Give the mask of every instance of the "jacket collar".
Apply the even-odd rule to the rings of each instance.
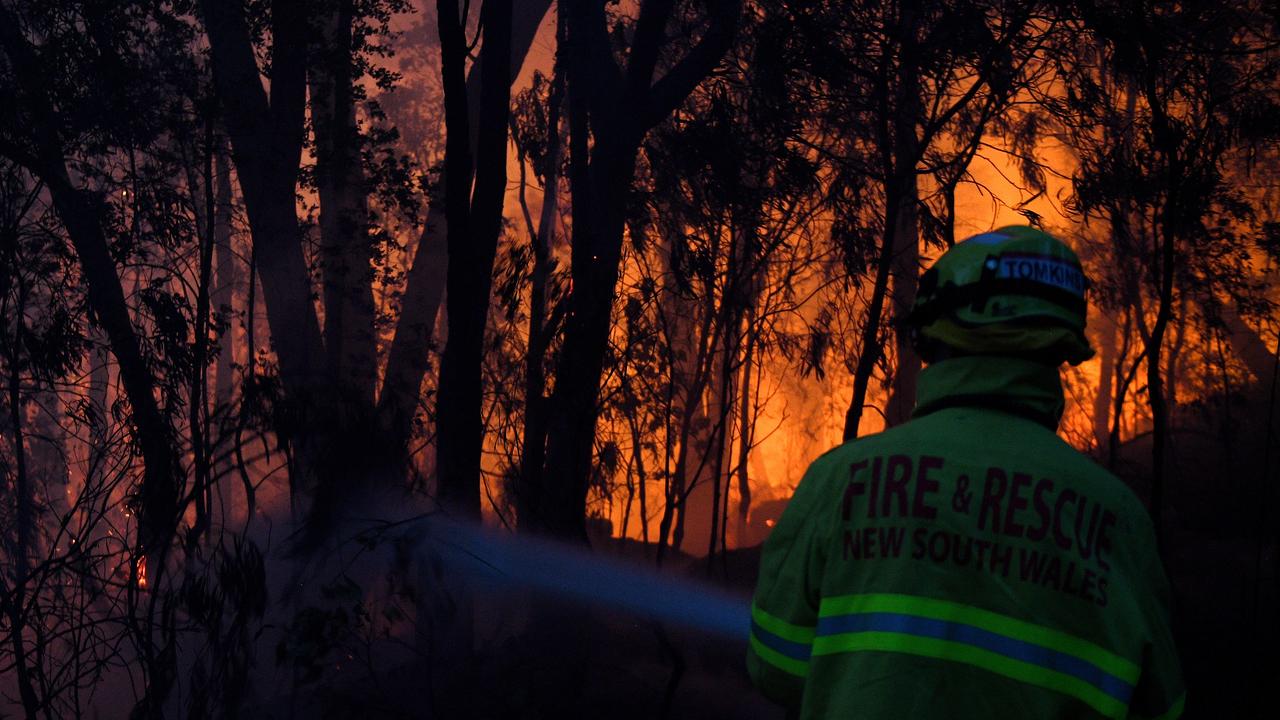
[[[1055,431],[1064,409],[1064,396],[1057,368],[1025,359],[1001,356],[966,356],[952,358],[929,365],[921,373],[918,380],[918,395],[913,417],[920,417],[948,407],[980,407],[1006,412],[1028,418]]]

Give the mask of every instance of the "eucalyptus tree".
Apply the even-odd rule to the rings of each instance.
[[[741,535],[753,497],[747,459],[755,443],[754,429],[760,406],[759,368],[766,357],[781,362],[782,332],[822,264],[810,242],[822,204],[823,175],[805,137],[808,103],[803,85],[792,81],[795,68],[782,47],[791,29],[761,13],[745,12],[738,38],[718,72],[699,85],[679,109],[649,134],[642,148],[635,201],[630,216],[624,320],[631,343],[611,354],[619,366],[607,387],[620,389],[624,406],[602,408],[617,423],[623,414],[632,426],[633,461],[663,479],[658,557],[687,543],[712,557],[728,545],[731,489],[738,490],[737,529]],[[634,352],[641,371],[628,371],[626,352]],[[639,347],[640,338],[657,337],[653,347]],[[642,501],[646,478],[640,475]]]
[[[977,0],[939,2],[903,1],[886,3],[781,3],[768,10],[789,21],[807,46],[805,79],[817,99],[813,138],[818,152],[839,174],[829,190],[838,241],[849,256],[850,269],[873,277],[853,373],[854,387],[843,430],[846,439],[856,437],[871,377],[881,365],[893,381],[886,417],[889,425],[906,420],[915,399],[915,377],[921,365],[906,334],[897,328],[912,305],[922,242],[938,245],[954,242],[954,192],[987,133],[997,129],[1016,95],[1038,71],[1041,50],[1054,25],[1038,3]],[[885,328],[886,309],[892,326]]]
[[[0,95],[5,98],[0,125],[0,153],[42,181],[79,260],[79,270],[87,288],[88,301],[118,363],[146,471],[139,489],[140,547],[163,558],[177,526],[182,482],[171,422],[157,402],[159,379],[154,375],[130,316],[109,236],[120,208],[107,194],[116,189],[104,167],[118,153],[154,142],[167,127],[172,100],[165,94],[181,84],[177,76],[188,67],[183,45],[191,36],[171,15],[158,16],[166,32],[154,34],[145,44],[139,41],[145,31],[135,16],[150,17],[144,9],[127,4],[102,9],[68,2],[18,8],[0,5],[0,50],[5,63],[0,68]],[[143,82],[143,78],[157,76],[173,83]],[[111,77],[114,81],[104,86],[93,78]]]
[[[386,433],[392,465],[402,465],[405,459],[423,384],[431,365],[434,332],[446,287],[449,255],[446,247],[448,229],[445,193],[437,192],[426,211],[412,264],[406,271],[394,338],[387,350],[383,387],[379,395],[377,411],[381,433]],[[551,4],[551,0],[522,0],[513,4],[509,79],[514,82]],[[472,158],[478,154],[483,65],[483,57],[478,56],[466,71],[465,97]],[[443,189],[449,183],[447,170],[437,183]],[[472,177],[475,169],[464,167],[460,171]]]
[[[572,202],[571,290],[550,405],[545,464],[540,477],[526,479],[537,505],[525,524],[529,529],[567,537],[584,538],[585,503],[592,469],[602,376],[621,261],[628,202],[639,148],[647,132],[667,117],[714,68],[734,41],[742,0],[716,0],[707,4],[702,27],[689,34],[699,36],[682,55],[663,54],[669,43],[668,26],[689,12],[692,5],[671,0],[647,0],[639,4],[626,48],[615,48],[615,41],[630,19],[611,16],[605,5],[594,0],[567,0],[559,6],[559,21],[565,24],[564,38],[570,133],[569,179]]]
[[[437,211],[427,213],[427,230],[409,271],[399,317],[378,318],[370,308],[371,288],[376,279],[369,260],[387,240],[367,208],[373,184],[397,181],[374,178],[369,159],[379,138],[370,133],[360,82],[364,77],[389,89],[396,77],[376,62],[391,35],[390,18],[408,7],[398,0],[336,1],[316,5],[278,0],[265,5],[202,2],[218,99],[225,116],[248,219],[284,395],[278,431],[295,451],[292,483],[314,502],[310,514],[318,531],[345,501],[370,483],[399,483],[408,459],[408,444],[430,355],[431,331],[443,286],[444,263],[434,243],[442,239],[445,224]],[[303,167],[308,99],[316,132],[316,181],[319,192],[323,277],[323,323],[312,301],[308,259],[295,200]],[[512,22],[512,59],[503,61],[509,84],[529,47],[549,2],[522,3]],[[465,127],[478,128],[480,83],[475,62],[464,85],[468,111],[462,130],[473,158],[476,139]],[[475,170],[455,152],[455,186],[467,187]],[[396,328],[389,346],[378,348],[375,328],[386,322]],[[380,391],[377,382],[383,351],[387,358]]]
[[[482,72],[474,155],[464,68],[467,56],[466,17],[460,17],[455,0],[440,0],[438,7],[440,29],[447,140],[445,160],[449,260],[448,279],[448,338],[441,366],[437,416],[437,449],[440,501],[478,519],[480,514],[480,478],[483,431],[481,382],[485,335],[496,250],[503,223],[503,208],[507,177],[507,132],[510,114],[511,0],[484,0],[478,21],[483,29],[480,63]]]
[[[1151,506],[1157,529],[1161,530],[1169,449],[1171,378],[1178,365],[1166,356],[1170,328],[1187,320],[1176,316],[1178,307],[1206,307],[1206,317],[1222,316],[1221,308],[1266,306],[1265,294],[1251,269],[1258,258],[1266,257],[1265,210],[1238,185],[1240,160],[1280,140],[1275,124],[1261,119],[1280,104],[1275,84],[1280,65],[1275,43],[1275,18],[1256,3],[1190,3],[1177,6],[1084,2],[1075,5],[1078,45],[1057,57],[1066,93],[1041,100],[1072,139],[1081,161],[1074,179],[1074,209],[1086,218],[1101,218],[1109,231],[1100,281],[1104,299],[1130,306],[1139,346],[1114,399],[1113,447],[1126,388],[1140,368],[1145,368],[1146,394],[1153,424]]]
[[[211,509],[204,438],[203,381],[212,357],[208,274],[212,236],[196,206],[213,209],[197,199],[212,197],[212,123],[200,66],[192,51],[196,30],[180,9],[150,3],[55,3],[0,4],[0,155],[23,169],[52,211],[41,235],[53,249],[63,243],[74,262],[55,267],[20,252],[10,257],[24,272],[38,268],[70,292],[84,284],[84,313],[102,333],[117,368],[123,398],[111,409],[128,433],[125,444],[95,431],[105,444],[95,450],[77,491],[62,488],[58,501],[42,504],[41,530],[52,538],[33,567],[41,586],[58,592],[31,593],[21,608],[39,628],[34,646],[24,649],[22,622],[9,627],[17,662],[31,662],[30,680],[44,696],[26,711],[81,713],[79,692],[88,685],[80,657],[103,662],[134,661],[139,669],[136,716],[158,716],[176,681],[177,626],[171,603],[188,575],[188,562],[206,541]],[[33,367],[16,350],[41,336],[26,329],[8,343],[11,373]],[[99,405],[91,402],[59,421],[105,428]],[[27,300],[57,309],[56,297],[26,293]],[[120,641],[102,644],[103,628],[119,628]],[[21,412],[27,401],[15,396],[12,409]],[[70,346],[79,365],[81,338]],[[180,554],[172,541],[185,531]]]
[[[0,159],[0,381],[2,385],[0,426],[0,491],[6,499],[0,541],[4,559],[0,564],[0,625],[6,635],[0,645],[0,664],[11,667],[20,699],[30,718],[37,707],[52,701],[47,678],[50,668],[40,661],[40,651],[49,645],[49,628],[32,608],[44,608],[42,560],[54,553],[57,533],[50,531],[49,515],[59,506],[66,477],[52,477],[47,463],[38,463],[38,449],[53,438],[41,436],[40,425],[29,421],[30,411],[79,361],[84,349],[84,329],[79,321],[80,294],[66,287],[63,280],[74,273],[75,258],[57,233],[49,231],[40,200],[44,187],[7,159]],[[38,419],[58,410],[55,394],[53,407],[37,408]]]

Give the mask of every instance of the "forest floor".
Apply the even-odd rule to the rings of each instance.
[[[401,662],[382,655],[381,670],[371,672],[378,686],[328,675],[309,695],[302,687],[273,699],[260,717],[315,717],[458,718],[566,718],[783,720],[785,713],[753,689],[745,669],[746,627],[739,637],[642,617],[601,602],[587,604],[555,595],[509,586],[473,594],[471,615],[478,652],[462,663],[461,655],[438,650],[434,662],[409,649]],[[1173,620],[1188,690],[1186,718],[1269,718],[1262,699],[1280,673],[1280,625],[1276,543],[1258,545],[1247,508],[1232,504],[1216,508],[1181,485],[1166,521],[1165,559],[1173,591]],[[744,610],[757,579],[761,546],[732,550],[711,560],[669,551],[659,572],[662,577],[732,597]],[[591,574],[594,562],[613,562],[639,569],[655,568],[654,549],[632,540],[596,539],[591,556],[569,572]],[[424,648],[436,642],[429,634]],[[366,570],[377,577],[376,564]]]
[[[614,712],[605,712],[595,717],[783,719],[785,712],[759,694],[751,684],[745,666],[746,638],[736,642],[688,628],[662,627],[621,616],[609,617],[601,614],[601,631],[610,638],[611,650],[601,655],[603,676],[616,678],[598,685],[602,712],[612,705]],[[760,546],[732,550],[711,560],[673,552],[664,562],[664,572],[693,581],[717,586],[749,601],[758,573]],[[613,540],[600,551],[634,562],[653,564],[652,551],[631,540]],[[605,668],[612,664],[617,672]]]

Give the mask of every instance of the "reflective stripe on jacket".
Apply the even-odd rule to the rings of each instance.
[[[1057,369],[1009,357],[948,359],[924,369],[919,379],[920,399],[913,419],[902,426],[840,446],[813,462],[764,547],[753,607],[748,668],[757,686],[768,696],[799,710],[800,718],[1172,718],[1180,715],[1184,696],[1178,661],[1168,626],[1168,586],[1156,550],[1152,525],[1142,505],[1123,483],[1066,444],[1054,432],[1063,404]]]

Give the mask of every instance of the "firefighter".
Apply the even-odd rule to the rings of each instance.
[[[902,425],[836,447],[811,464],[763,549],[759,580],[753,601],[748,669],[757,688],[801,718],[1176,718],[1185,701],[1179,665],[1169,626],[1169,589],[1157,551],[1152,523],[1139,500],[1122,482],[1070,447],[1055,432],[1065,404],[1057,368],[1064,362],[1075,365],[1093,356],[1085,335],[1087,282],[1076,254],[1050,235],[1029,227],[1008,227],[969,238],[944,254],[922,277],[908,324],[925,367],[912,420]]]

